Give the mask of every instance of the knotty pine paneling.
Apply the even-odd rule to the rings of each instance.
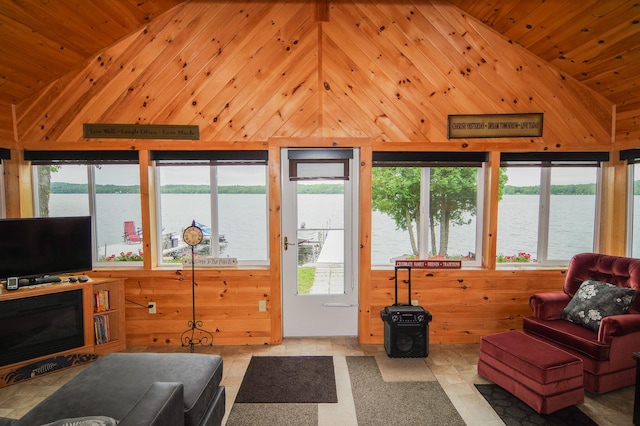
[[[617,149],[628,149],[640,147],[640,102],[636,104],[624,105],[616,107],[616,132],[615,137]]]
[[[434,318],[430,326],[432,343],[477,343],[481,336],[503,330],[521,328],[523,317],[531,313],[527,300],[534,292],[561,291],[565,270],[432,271],[428,270],[414,270],[412,274],[412,299],[431,312]],[[266,270],[196,270],[196,319],[203,322],[203,328],[212,332],[217,344],[254,344],[273,343],[271,326],[273,301],[270,294],[270,272]],[[188,329],[187,323],[191,318],[191,271],[122,271],[109,273],[94,271],[91,276],[125,276],[127,339],[128,345],[179,345],[182,332]],[[361,321],[361,338],[364,343],[382,344],[384,333],[380,310],[394,302],[393,271],[372,271],[370,277],[361,280],[364,286],[368,282],[370,305],[366,307],[365,319]],[[401,281],[399,287],[399,302],[405,302],[407,295],[406,284]],[[156,301],[158,314],[149,315],[146,305],[150,301]],[[258,312],[258,300],[267,300],[267,313]]]
[[[416,2],[445,8],[459,7],[465,17],[472,16],[486,27],[499,33],[511,42],[522,46],[538,57],[584,84],[617,106],[638,101],[640,94],[636,70],[640,67],[640,45],[639,4],[625,0],[589,1],[560,0],[556,1],[532,0],[451,0],[447,1]],[[0,8],[0,53],[6,60],[0,64],[0,134],[13,132],[9,105],[24,101],[59,77],[79,68],[83,62],[158,19],[166,11],[185,2],[178,0],[159,0],[151,2],[135,2],[128,0],[113,0],[108,2],[71,5],[61,2],[43,2],[38,0],[5,1]],[[176,18],[165,41],[172,42],[174,34],[178,39],[195,30],[202,22],[210,21],[219,27],[230,22],[215,18],[215,14],[225,9],[229,2],[210,1],[197,21],[183,20],[175,10],[169,13]],[[310,122],[326,123],[326,127],[297,126],[314,131],[316,136],[331,136],[337,132],[352,131],[328,112],[326,117],[320,116]],[[346,3],[339,1],[312,1],[305,3],[313,22],[331,22],[331,4]],[[190,47],[185,47],[185,57],[211,44],[194,35]],[[412,1],[376,2],[379,9],[412,7]],[[279,3],[295,11],[302,2],[287,1]],[[368,18],[379,15],[363,2],[355,5],[368,9]],[[253,8],[245,7],[239,13],[246,11],[256,19],[262,18]],[[406,21],[393,21],[395,25],[408,24],[414,16],[408,16]],[[160,67],[173,65],[172,61],[155,63]],[[229,34],[236,36],[235,23]],[[151,66],[145,68],[145,72],[155,72]],[[310,112],[307,99],[304,112]],[[284,136],[284,128],[276,133]],[[186,73],[193,77],[192,68]],[[222,37],[215,39],[219,46]],[[177,111],[171,106],[167,112]],[[179,84],[166,87],[184,87]],[[181,48],[183,43],[174,43]]]
[[[528,302],[531,295],[538,292],[553,291],[561,291],[565,274],[564,270],[545,271],[535,270],[512,270],[478,271],[460,270],[449,271],[437,270],[419,270],[413,269],[412,274],[411,299],[416,301],[433,315],[433,320],[430,324],[430,339],[432,343],[478,343],[481,336],[493,333],[499,330],[522,329],[522,317],[532,314]],[[368,313],[370,324],[368,336],[371,343],[382,343],[384,335],[383,323],[380,317],[380,311],[386,306],[394,303],[394,271],[372,271],[370,279],[370,309]],[[407,294],[406,275],[401,270],[401,277],[398,289],[398,298],[400,303],[407,303]]]
[[[0,67],[2,75],[14,83],[2,88],[2,102],[23,99],[65,73],[98,52],[136,30],[182,1],[180,0],[155,0],[151,2],[132,2],[127,0],[102,2],[44,2],[36,0],[12,1],[8,0],[2,2],[0,9],[0,18],[3,42],[0,46],[0,53],[5,59]]]
[[[478,343],[481,336],[509,329],[521,329],[523,317],[531,314],[528,304],[529,297],[536,292],[561,291],[565,270],[524,270],[518,269],[496,270],[417,270],[413,269],[411,300],[416,300],[434,316],[430,326],[431,343]],[[276,302],[272,299],[270,287],[271,271],[246,269],[212,270],[196,270],[196,320],[203,322],[203,328],[213,333],[216,344],[277,344],[273,339],[272,323]],[[92,277],[125,277],[127,345],[173,346],[181,344],[180,338],[192,316],[191,299],[191,270],[159,271],[93,271]],[[361,279],[361,286],[366,286],[369,303],[361,308],[360,338],[364,343],[379,344],[383,343],[384,333],[380,312],[385,306],[394,304],[394,288],[393,271],[376,270]],[[407,289],[402,276],[398,292],[399,302],[406,303]],[[157,302],[157,315],[148,314],[146,306],[149,301]],[[258,300],[267,300],[267,312],[258,312]]]
[[[8,148],[13,146],[14,140],[13,124],[12,115],[12,106],[0,103],[0,147]]]
[[[202,141],[266,141],[273,137],[366,137],[378,142],[449,143],[446,132],[447,114],[480,113],[545,112],[545,125],[543,138],[483,141],[505,147],[524,146],[529,150],[600,149],[611,144],[611,103],[573,80],[453,6],[440,2],[330,2],[328,22],[313,21],[313,9],[308,2],[182,3],[80,66],[17,107],[18,139],[57,148],[83,141],[81,131],[83,122],[198,124]],[[130,142],[120,141],[121,146],[131,146]]]
[[[196,271],[196,320],[203,322],[202,328],[212,332],[216,344],[259,344],[272,343],[271,320],[272,304],[270,286],[271,272],[267,270],[248,270],[236,269],[222,270],[205,269]],[[166,345],[173,346],[181,344],[180,338],[183,332],[189,329],[188,324],[192,317],[192,301],[191,269],[167,271],[93,271],[91,277],[111,276],[128,278],[125,282],[127,345]],[[147,304],[151,301],[157,302],[157,315],[148,314]],[[258,312],[258,300],[267,300],[267,312]]]
[[[640,3],[623,0],[613,0],[603,1],[591,0],[580,2],[569,0],[548,1],[542,0],[502,0],[488,1],[466,0],[449,0],[449,3],[458,7],[515,43],[522,46],[546,62],[558,68],[617,105],[631,101],[635,103],[640,96],[640,88],[637,83],[637,70],[640,66]]]

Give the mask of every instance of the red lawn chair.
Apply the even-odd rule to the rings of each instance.
[[[124,224],[124,239],[125,243],[129,244],[133,243],[137,243],[141,242],[140,237],[136,231],[134,222],[132,221],[125,221]]]

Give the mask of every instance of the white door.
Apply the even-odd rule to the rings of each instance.
[[[298,336],[356,336],[358,313],[358,260],[357,256],[358,220],[358,149],[332,149],[282,149],[282,257],[283,333],[285,337]]]

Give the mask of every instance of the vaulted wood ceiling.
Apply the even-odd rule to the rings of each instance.
[[[519,44],[568,75],[578,80],[616,105],[618,112],[640,110],[640,4],[634,0],[432,0],[433,3],[451,3],[503,35],[513,42]],[[5,115],[9,105],[18,103],[110,45],[143,26],[182,1],[178,0],[112,0],[101,2],[61,0],[3,0],[0,4],[0,115]]]

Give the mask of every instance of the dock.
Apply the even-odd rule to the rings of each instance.
[[[345,285],[344,280],[344,230],[326,230],[324,241],[317,259],[312,263],[308,265],[316,268],[314,277],[314,281],[309,294],[343,294]]]

